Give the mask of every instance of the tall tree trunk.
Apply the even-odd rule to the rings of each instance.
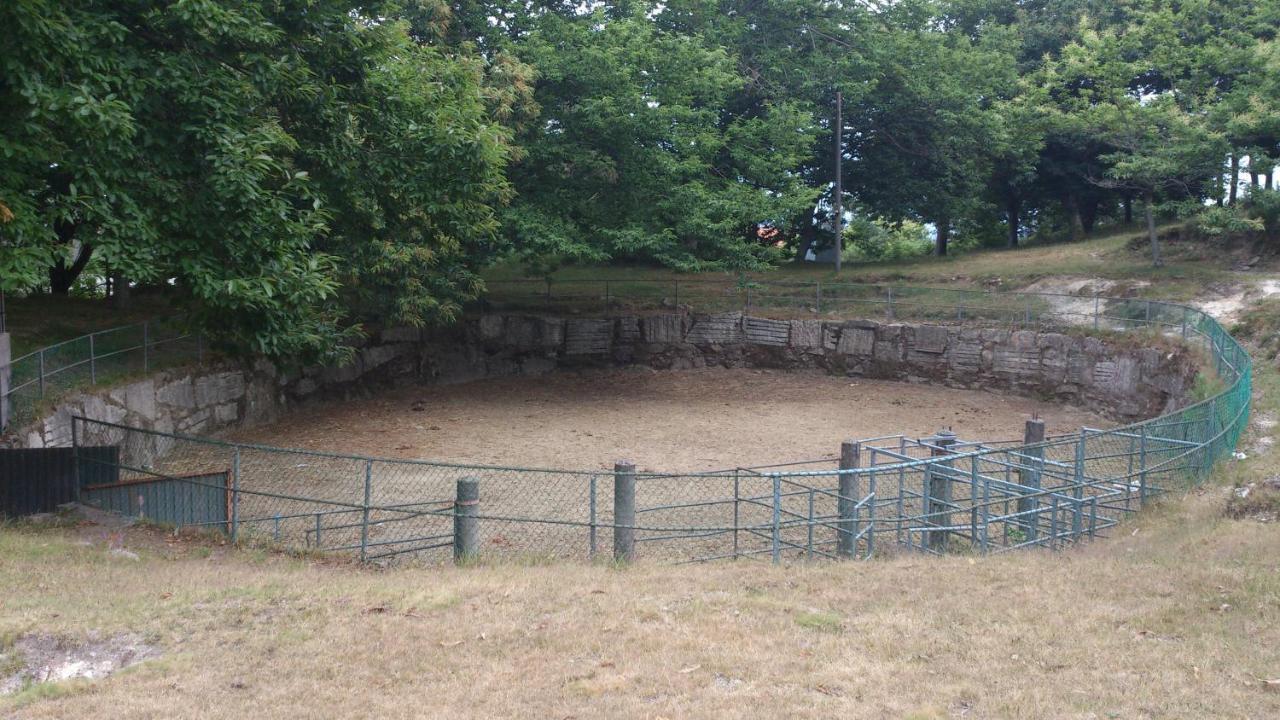
[[[1068,194],[1064,200],[1064,207],[1068,216],[1070,240],[1074,242],[1082,239],[1084,231],[1080,213],[1079,205],[1074,194]]]
[[[1271,168],[1266,171],[1265,187],[1268,191],[1273,189],[1274,173],[1274,168]]]
[[[1097,199],[1092,198],[1085,201],[1081,207],[1081,225],[1082,229],[1086,235],[1091,235],[1095,227],[1099,203]]]
[[[1124,224],[1128,225],[1132,224],[1133,220],[1132,205],[1132,195],[1127,193],[1123,197],[1122,203],[1123,207]]]
[[[1147,190],[1144,197],[1145,203],[1145,215],[1148,234],[1152,252],[1153,266],[1158,268],[1162,267],[1163,263],[1160,252],[1159,240],[1156,229],[1153,206],[1154,206],[1154,195],[1153,191]]]
[[[818,229],[816,224],[817,214],[817,203],[811,208],[798,231],[798,236],[800,239],[795,257],[795,262],[803,262],[806,258],[807,254],[812,247],[818,236]]]
[[[1018,247],[1020,226],[1020,200],[1017,195],[1013,193],[1008,193],[1006,206],[1008,233],[1007,242],[1009,248],[1014,248]]]
[[[53,294],[66,295],[87,264],[93,253],[92,244],[82,243],[79,248],[78,253],[74,261],[68,266],[64,257],[60,256],[49,270],[50,289]],[[65,247],[73,247],[77,228],[77,223],[55,223],[55,231]]]
[[[1227,192],[1227,205],[1234,205],[1237,199],[1239,170],[1239,155],[1233,152],[1230,159],[1229,182]]]
[[[120,274],[116,273],[111,276],[111,294],[112,306],[117,309],[128,309],[131,305],[131,290],[128,280]]]
[[[938,256],[947,256],[949,239],[951,231],[949,217],[943,217],[936,221],[936,237],[935,254]]]

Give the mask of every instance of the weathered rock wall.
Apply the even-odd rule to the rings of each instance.
[[[1092,407],[1118,420],[1136,420],[1172,410],[1186,401],[1198,370],[1192,353],[1176,344],[1144,347],[1089,336],[1037,331],[856,320],[782,320],[754,317],[735,312],[714,315],[670,314],[612,318],[568,318],[525,315],[488,315],[464,325],[447,341],[426,344],[422,358],[423,377],[446,381],[458,379],[459,369],[466,366],[465,379],[512,374],[539,374],[560,367],[642,364],[659,370],[719,366],[729,367],[814,368],[837,374],[1001,391]]]
[[[383,329],[357,350],[354,361],[342,367],[312,367],[285,373],[262,361],[251,365],[226,364],[162,373],[123,386],[80,394],[63,401],[49,416],[15,434],[12,443],[33,447],[70,445],[73,415],[167,432],[201,435],[272,420],[288,410],[322,398],[340,400],[381,384],[401,382],[454,383],[501,376],[542,374],[563,368],[640,364],[658,369],[684,369],[715,366],[819,369],[836,374],[996,390],[1087,406],[1121,421],[1158,415],[1185,403],[1198,370],[1190,352],[1181,346],[1137,347],[1093,337],[1044,332],[855,320],[781,320],[746,316],[737,312],[711,315],[681,313],[605,318],[489,314],[469,319],[449,329],[430,332],[407,328]]]

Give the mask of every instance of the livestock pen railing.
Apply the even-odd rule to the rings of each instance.
[[[183,318],[163,318],[99,331],[50,345],[12,359],[8,365],[9,381],[0,399],[7,407],[7,412],[1,413],[11,426],[18,427],[36,419],[37,411],[49,401],[69,391],[88,386],[113,383],[128,375],[147,372],[182,363],[203,360],[204,348],[200,335],[189,331]]]
[[[1155,301],[1081,298],[963,291],[965,313],[952,308],[947,321],[989,325],[1000,320],[1121,332],[1147,330],[1204,348],[1207,367],[1225,389],[1209,398],[1144,422],[1111,429],[1082,428],[1069,436],[998,443],[963,442],[944,434],[932,438],[880,437],[843,447],[840,459],[694,473],[643,472],[626,463],[598,470],[538,469],[401,460],[220,442],[77,418],[72,427],[76,447],[116,446],[121,482],[159,477],[191,482],[226,471],[231,487],[230,521],[220,515],[206,524],[243,541],[258,541],[292,549],[351,554],[365,560],[495,557],[592,558],[599,556],[689,561],[729,558],[861,557],[896,552],[998,552],[1027,547],[1056,548],[1105,533],[1155,497],[1195,486],[1234,448],[1247,423],[1251,390],[1250,356],[1213,318],[1193,308]],[[961,291],[895,288],[891,312],[898,317],[937,316],[941,294]],[[822,288],[824,304],[841,297],[855,309],[876,301]],[[789,286],[764,296],[799,302]],[[102,462],[102,455],[85,456],[83,463]]]

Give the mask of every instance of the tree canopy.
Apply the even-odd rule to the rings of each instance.
[[[564,0],[171,0],[134,4],[99,0],[15,0],[0,11],[0,289],[10,292],[65,292],[88,277],[170,291],[224,347],[304,362],[326,356],[363,322],[446,323],[483,290],[481,271],[492,262],[511,259],[538,273],[569,262],[650,262],[682,270],[757,268],[832,243],[834,144],[842,148],[844,198],[859,258],[889,257],[930,239],[935,250],[1085,236],[1101,224],[1129,222],[1138,203],[1149,221],[1161,210],[1206,212],[1206,222],[1276,231],[1274,175],[1280,160],[1280,11],[1271,0],[901,0],[889,4],[819,0],[612,0],[586,4]],[[843,123],[833,126],[836,93],[843,95]]]

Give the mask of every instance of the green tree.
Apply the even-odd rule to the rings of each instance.
[[[0,199],[10,220],[0,225],[0,280],[8,291],[65,290],[92,257],[114,275],[175,288],[197,322],[227,347],[301,362],[330,354],[352,321],[368,316],[414,324],[450,316],[479,289],[474,268],[492,248],[497,226],[495,205],[504,199],[505,132],[489,119],[480,60],[415,43],[392,4],[359,5],[339,0],[260,3],[249,0],[191,0],[138,4],[91,0],[68,3],[21,0],[0,6],[6,32],[0,38]],[[362,315],[353,317],[339,297],[351,299]]]
[[[653,8],[642,4],[629,11],[621,9],[579,16],[544,15],[522,46],[522,58],[539,69],[535,97],[542,114],[517,137],[525,156],[510,169],[517,196],[507,214],[507,227],[518,255],[536,265],[585,260],[640,259],[683,269],[759,266],[776,258],[775,249],[758,241],[755,230],[760,223],[785,224],[811,204],[814,193],[794,171],[813,145],[813,119],[800,104],[781,102],[741,116],[726,109],[742,82],[731,55],[722,48],[708,47],[699,36],[665,31],[649,17]]]
[[[1157,268],[1163,264],[1155,224],[1155,205],[1159,194],[1173,192],[1179,197],[1201,197],[1204,193],[1204,185],[1216,181],[1227,146],[1224,136],[1208,129],[1194,117],[1179,111],[1168,96],[1148,103],[1134,100],[1100,108],[1097,114],[1102,124],[1099,131],[1117,151],[1108,157],[1111,163],[1105,177],[1095,181],[1102,186],[1124,188],[1142,196],[1153,263]]]

